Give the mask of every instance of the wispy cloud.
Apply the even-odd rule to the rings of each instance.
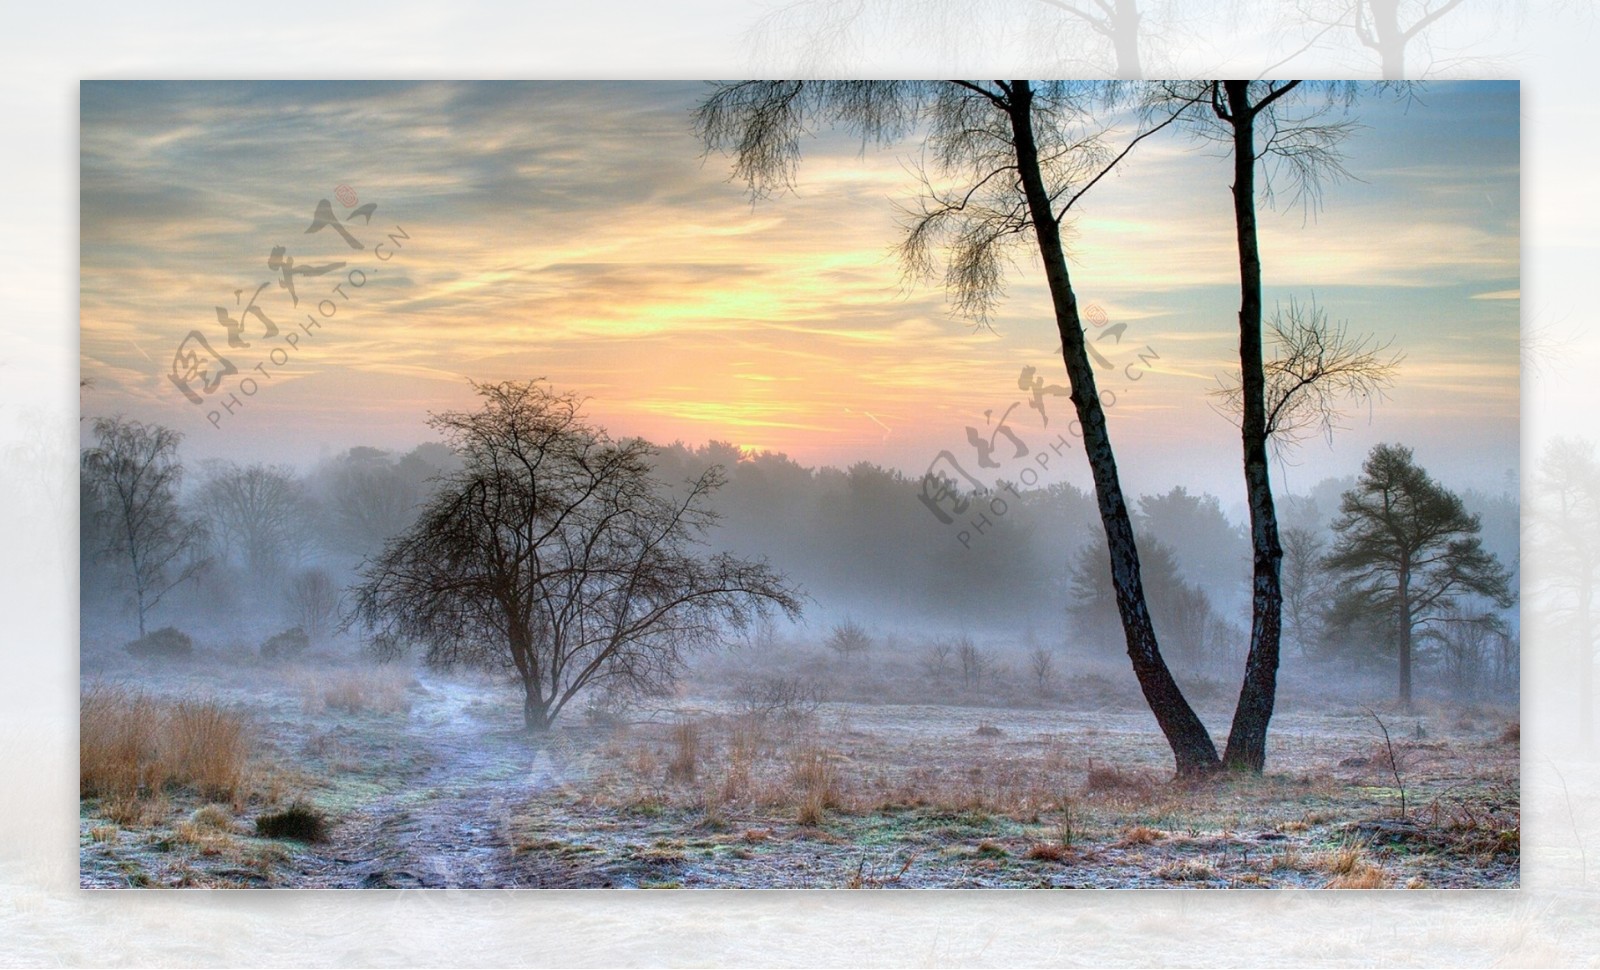
[[[426,409],[467,404],[469,379],[545,377],[588,394],[613,430],[668,440],[734,436],[811,460],[844,463],[866,456],[912,464],[965,439],[963,428],[1023,397],[1016,378],[1026,363],[1064,383],[1044,281],[1024,250],[991,331],[950,317],[938,286],[907,286],[893,251],[900,232],[893,203],[914,193],[903,152],[870,150],[831,133],[807,143],[796,194],[752,206],[720,157],[704,158],[687,122],[702,86],[683,83],[218,83],[93,82],[82,87],[82,369],[96,381],[87,409],[134,412],[184,428],[200,450],[219,439],[165,376],[178,341],[195,328],[226,349],[215,307],[237,313],[255,286],[284,326],[308,311],[288,305],[267,259],[280,245],[301,264],[339,261],[380,271],[247,402],[234,427],[264,449],[302,449],[308,434],[331,440],[420,438]],[[1514,406],[1518,285],[1516,89],[1446,86],[1423,107],[1365,106],[1347,165],[1360,180],[1329,186],[1321,214],[1264,211],[1261,240],[1271,300],[1312,295],[1356,329],[1394,336],[1413,386],[1385,414]],[[1120,401],[1115,422],[1137,447],[1215,425],[1203,395],[1236,356],[1237,277],[1226,164],[1177,139],[1148,143],[1086,200],[1071,227],[1073,272],[1082,298],[1126,328],[1117,355],[1153,348],[1148,377]],[[343,184],[378,208],[360,238],[403,225],[413,238],[390,263],[348,248],[330,232],[306,235],[315,205]],[[271,344],[227,351],[252,367]]]

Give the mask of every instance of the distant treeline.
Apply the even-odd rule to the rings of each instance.
[[[807,468],[779,453],[744,453],[727,442],[693,447],[677,442],[659,449],[658,476],[669,483],[690,480],[712,465],[722,465],[728,480],[713,501],[720,518],[707,542],[742,556],[766,558],[810,594],[805,627],[823,638],[830,625],[848,618],[882,632],[954,633],[1114,658],[1122,650],[1093,495],[1070,484],[945,495],[941,508],[965,510],[948,524],[929,507],[930,482],[864,461],[846,468]],[[339,605],[325,594],[351,584],[361,563],[409,525],[436,478],[458,468],[455,456],[440,444],[425,444],[403,453],[359,446],[306,470],[211,461],[186,469],[176,494],[180,520],[194,541],[184,555],[206,565],[159,605],[160,625],[176,623],[203,641],[250,643],[273,630],[299,625],[325,638],[336,628]],[[1216,497],[1179,488],[1135,500],[1134,513],[1153,613],[1174,664],[1194,670],[1230,670],[1247,646],[1250,545],[1242,526],[1229,520]],[[86,479],[82,497],[82,593],[87,631],[128,612],[127,584],[107,531],[113,520]],[[1279,498],[1285,542],[1327,543],[1341,493],[1355,480],[1327,479],[1304,495]],[[1516,497],[1467,491],[1462,498],[1482,522],[1485,547],[1515,569],[1519,518]],[[1285,654],[1326,658],[1348,651],[1357,660],[1361,646],[1328,642],[1303,616],[1286,617]]]

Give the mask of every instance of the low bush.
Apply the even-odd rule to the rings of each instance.
[[[272,636],[262,644],[259,652],[262,659],[271,662],[281,662],[296,658],[309,648],[310,640],[305,630],[300,627],[295,627]]]
[[[126,644],[124,649],[135,657],[164,660],[179,660],[192,658],[194,651],[193,641],[189,636],[176,628],[170,626],[149,633]]]
[[[295,840],[309,843],[326,841],[328,837],[328,822],[325,815],[313,807],[301,801],[296,801],[283,810],[259,816],[255,822],[256,835],[267,838]]]

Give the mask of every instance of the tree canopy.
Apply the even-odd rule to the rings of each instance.
[[[1495,556],[1482,547],[1479,518],[1467,512],[1460,497],[1437,483],[1414,460],[1411,448],[1381,443],[1370,452],[1355,488],[1343,494],[1340,513],[1333,526],[1337,539],[1325,563],[1343,576],[1345,584],[1340,615],[1365,618],[1390,634],[1398,656],[1400,701],[1411,703],[1413,649],[1418,632],[1467,619],[1456,608],[1465,600],[1476,596],[1506,609],[1513,601],[1508,572]]]

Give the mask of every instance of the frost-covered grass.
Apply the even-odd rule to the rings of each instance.
[[[575,715],[543,738],[523,735],[516,689],[502,680],[333,663],[289,668],[218,662],[132,670],[120,706],[85,703],[85,718],[144,751],[158,711],[206,705],[239,718],[251,752],[232,796],[164,773],[140,812],[113,817],[111,802],[87,785],[79,817],[83,885],[880,887],[961,886],[1332,887],[1509,886],[1518,884],[1520,809],[1515,711],[1439,703],[1410,714],[1378,708],[1394,736],[1392,749],[1377,735],[1365,699],[1327,700],[1287,692],[1274,723],[1267,775],[1175,781],[1168,752],[1147,712],[1119,702],[994,706],[820,701],[802,691],[795,705],[749,704],[750,694],[696,688],[647,711]],[[262,837],[256,821],[299,800],[327,817],[325,843]],[[1090,689],[1067,681],[1062,695],[1090,697]],[[360,701],[330,703],[350,689]]]

